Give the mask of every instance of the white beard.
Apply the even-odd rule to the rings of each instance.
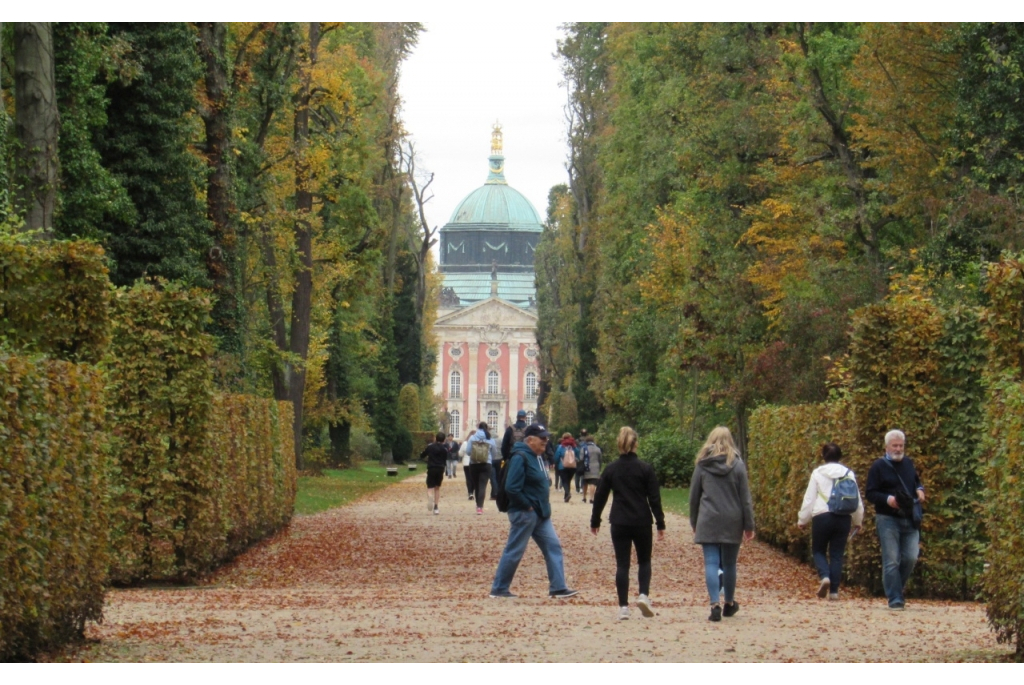
[[[895,462],[901,462],[905,455],[901,454],[897,456],[895,455],[888,455],[891,460]]]

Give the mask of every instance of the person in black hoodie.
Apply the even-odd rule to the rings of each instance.
[[[426,483],[428,490],[428,511],[432,507],[433,514],[439,514],[439,498],[440,488],[443,482],[449,454],[448,448],[444,443],[446,435],[439,431],[435,437],[435,442],[428,445],[421,453],[419,459],[427,459],[427,474]]]
[[[500,450],[503,461],[508,461],[511,457],[512,448],[518,442],[522,442],[525,437],[525,431],[527,427],[526,418],[527,415],[525,410],[520,409],[517,413],[517,418],[515,423],[507,427],[502,442]]]
[[[885,455],[874,462],[869,470],[866,483],[866,499],[875,506],[875,520],[882,559],[883,586],[890,610],[901,611],[905,606],[904,590],[915,566],[919,554],[920,532],[914,521],[914,501],[925,503],[925,491],[912,461],[904,455],[905,434],[898,430],[890,430],[885,436]]]
[[[661,504],[659,485],[653,468],[645,462],[639,460],[636,453],[638,441],[636,432],[630,427],[622,427],[617,440],[620,457],[605,468],[597,487],[591,517],[591,533],[596,536],[600,526],[602,513],[610,492],[614,494],[609,520],[611,524],[611,536],[616,558],[616,587],[620,609],[619,620],[629,619],[628,597],[630,560],[632,548],[636,549],[639,571],[639,594],[637,605],[644,617],[654,616],[648,595],[652,572],[651,561],[653,542],[651,524],[655,521],[659,540],[664,539],[665,519]]]

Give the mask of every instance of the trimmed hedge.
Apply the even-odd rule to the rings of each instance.
[[[1024,255],[1005,255],[1000,262],[989,266],[986,283],[989,305],[984,316],[984,331],[992,349],[985,379],[989,395],[985,416],[983,513],[990,542],[985,554],[986,565],[982,578],[982,597],[986,600],[989,623],[1000,642],[1016,642],[1016,660],[1024,663],[1024,382],[1024,285]]]
[[[66,360],[96,363],[102,358],[109,343],[109,309],[110,285],[102,248],[97,244],[81,241],[22,241],[16,237],[0,237],[0,340],[5,338],[9,347],[31,354],[39,353]]]
[[[101,619],[108,559],[107,468],[104,433],[103,380],[98,370],[89,366],[35,357],[29,358],[0,353],[0,526],[0,660],[29,656],[38,651],[52,648],[82,635],[85,621]]]
[[[211,302],[205,292],[172,284],[159,288],[145,284],[117,292],[107,398],[114,438],[115,483],[112,537],[114,557],[110,578],[119,584],[151,579],[191,579],[288,522],[294,502],[295,477],[290,404],[239,395],[214,396],[209,361],[213,341],[204,331]]]

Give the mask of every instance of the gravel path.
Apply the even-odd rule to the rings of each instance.
[[[595,539],[588,531],[589,509],[577,496],[567,505],[555,493],[552,516],[565,549],[568,583],[582,594],[568,601],[549,600],[542,556],[531,542],[512,587],[519,600],[488,599],[488,590],[508,531],[507,519],[490,502],[478,517],[460,479],[444,483],[440,516],[428,514],[423,477],[415,477],[370,495],[346,507],[295,519],[288,530],[245,553],[199,587],[109,591],[104,624],[87,627],[88,646],[60,655],[63,659],[97,661],[616,662],[821,661],[952,661],[984,659],[1008,653],[988,631],[982,605],[947,601],[912,601],[903,613],[889,613],[883,600],[845,592],[841,603],[816,599],[817,578],[811,569],[761,543],[744,545],[740,557],[737,596],[741,612],[716,624],[708,623],[701,556],[684,517],[668,515],[666,540],[655,545],[651,596],[657,616],[644,620],[635,608],[629,621],[618,621],[614,587],[614,559],[606,525]]]

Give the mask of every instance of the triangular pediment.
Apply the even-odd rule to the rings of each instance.
[[[498,298],[492,297],[464,308],[461,308],[441,316],[435,322],[435,327],[472,328],[536,328],[537,322],[537,315]]]

